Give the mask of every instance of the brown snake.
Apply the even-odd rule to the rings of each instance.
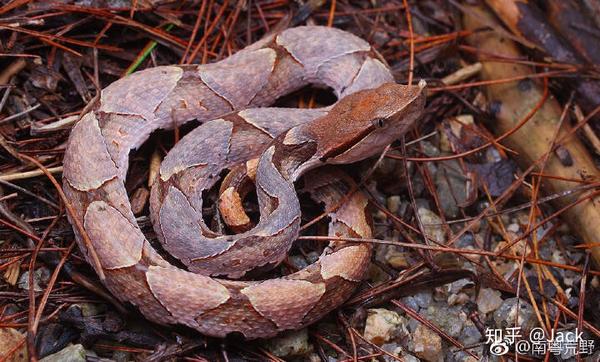
[[[132,303],[150,320],[164,324],[183,324],[208,335],[222,337],[237,331],[247,338],[269,337],[288,329],[297,329],[314,322],[346,300],[363,277],[370,261],[371,247],[367,244],[331,242],[317,262],[295,273],[261,281],[238,281],[216,277],[238,278],[256,270],[265,270],[280,264],[299,232],[301,210],[293,183],[306,172],[326,164],[348,164],[375,155],[408,130],[424,110],[424,85],[406,86],[395,84],[387,67],[365,40],[335,28],[309,26],[292,28],[270,36],[215,64],[184,66],[162,66],[137,72],[110,85],[102,91],[100,99],[72,130],[64,160],[63,188],[75,212],[70,216],[80,248],[107,288],[119,299]],[[140,146],[156,129],[172,129],[194,119],[203,124],[184,137],[165,157],[151,192],[150,215],[163,249],[186,265],[187,271],[169,264],[151,245],[137,225],[124,185],[130,151]],[[329,232],[334,236],[371,237],[365,196],[357,192],[330,217]],[[279,97],[309,84],[331,87],[339,100],[334,106],[321,109],[254,108],[271,104]],[[225,220],[238,234],[225,236],[210,229],[202,218],[203,193],[214,185],[223,170],[234,169],[224,183],[221,208]],[[306,180],[304,189],[328,208],[337,205],[347,190],[343,175],[315,170]],[[239,210],[244,193],[240,188],[249,177],[255,181],[261,219],[253,226]]]

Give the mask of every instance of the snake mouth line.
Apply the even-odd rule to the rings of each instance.
[[[354,137],[340,146],[324,154],[320,159],[323,163],[330,159],[338,156],[346,152],[352,148],[371,134],[375,130],[376,126],[372,125],[362,131]]]

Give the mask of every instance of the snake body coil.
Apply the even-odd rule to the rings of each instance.
[[[64,160],[63,188],[76,213],[70,216],[80,248],[108,288],[119,299],[133,303],[148,319],[164,324],[183,324],[208,335],[222,337],[236,331],[248,338],[270,337],[286,329],[297,329],[314,322],[346,300],[363,277],[369,263],[371,248],[366,244],[332,242],[317,262],[293,274],[262,281],[238,281],[216,277],[238,278],[257,268],[264,269],[280,264],[298,234],[301,209],[293,184],[301,175],[324,164],[351,163],[376,154],[395,139],[402,135],[422,113],[425,98],[422,86],[396,85],[387,67],[365,41],[335,28],[307,27],[292,28],[262,40],[217,63],[191,66],[163,66],[140,71],[117,81],[102,91],[99,103],[73,128]],[[140,146],[154,130],[179,127],[192,119],[203,124],[184,137],[166,156],[152,190],[150,208],[155,231],[165,250],[186,265],[187,271],[170,265],[150,244],[137,225],[124,185],[130,151]],[[258,223],[235,235],[221,235],[209,229],[202,218],[203,193],[214,185],[222,171],[258,157],[252,167],[261,214]],[[330,234],[339,236],[371,237],[365,196],[357,192],[331,216]],[[272,104],[277,98],[308,84],[331,87],[340,101],[330,108],[314,110],[255,108]],[[304,189],[327,207],[335,206],[347,191],[343,176],[314,171]]]

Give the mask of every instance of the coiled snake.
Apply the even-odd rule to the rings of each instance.
[[[238,281],[230,279],[243,276],[252,270],[273,268],[283,260],[300,230],[300,206],[293,183],[303,174],[322,165],[351,163],[380,153],[386,146],[406,132],[421,114],[425,103],[424,86],[396,85],[386,65],[364,40],[336,28],[303,26],[273,34],[219,62],[205,65],[163,66],[140,71],[113,83],[102,91],[100,99],[72,130],[64,160],[63,188],[76,213],[70,216],[80,248],[113,295],[136,306],[150,320],[164,324],[183,324],[211,336],[223,337],[235,331],[248,338],[270,337],[283,330],[300,328],[317,320],[347,299],[364,275],[372,252],[368,244],[331,242],[317,262],[291,275],[259,281]],[[153,248],[136,223],[124,184],[130,151],[140,146],[154,130],[179,127],[192,119],[202,124],[179,141],[162,162],[150,199],[150,215],[162,248],[187,266],[187,271],[171,265]],[[365,196],[357,192],[331,216],[330,234],[341,236],[371,237]],[[308,84],[331,87],[339,101],[329,108],[313,109],[258,108]],[[208,228],[202,216],[203,193],[214,185],[223,170],[234,169],[222,188],[222,209],[226,220],[239,234],[223,235]],[[343,177],[319,171],[306,178],[305,190],[330,208],[345,195]],[[255,182],[261,219],[254,226],[237,210],[244,193],[238,189],[250,178]]]

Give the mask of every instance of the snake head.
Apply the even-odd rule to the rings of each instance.
[[[343,164],[356,162],[382,152],[385,147],[406,133],[423,113],[425,102],[425,80],[414,86],[402,85],[394,83],[386,83],[376,88],[357,92],[343,98],[334,106],[329,114],[316,122],[310,131],[321,140],[317,154],[322,162],[333,164]]]

